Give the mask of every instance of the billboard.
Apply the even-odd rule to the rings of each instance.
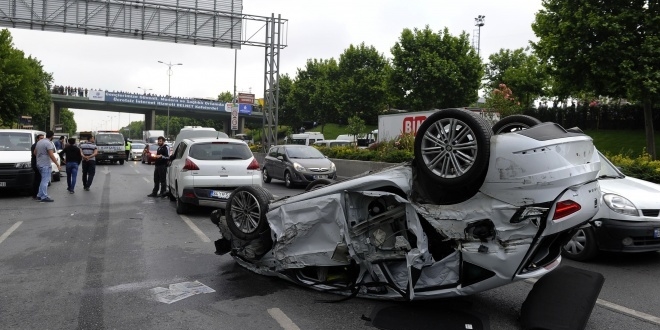
[[[255,95],[254,94],[242,93],[238,93],[238,103],[246,104],[250,104],[250,105],[254,104],[255,99]]]
[[[158,107],[186,108],[194,110],[227,111],[225,109],[225,103],[216,101],[195,99],[188,99],[175,97],[155,96],[151,96],[140,94],[123,93],[96,91],[91,91],[89,95],[90,100],[110,102],[125,103]]]

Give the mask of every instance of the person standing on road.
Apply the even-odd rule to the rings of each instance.
[[[67,190],[71,194],[73,194],[75,188],[78,170],[80,164],[82,160],[83,155],[81,149],[75,144],[76,140],[75,138],[69,138],[67,146],[64,148],[63,152],[66,157],[66,162],[67,186]]]
[[[128,140],[126,140],[125,145],[126,161],[130,160],[130,157],[129,157],[131,149],[131,142]]]
[[[40,185],[41,177],[40,171],[37,165],[36,158],[35,149],[38,142],[39,141],[44,138],[44,134],[38,134],[36,141],[31,147],[31,166],[34,173],[34,177],[32,187],[32,197],[34,200],[38,200],[38,194]]]
[[[36,198],[41,202],[53,202],[54,200],[49,197],[47,192],[48,186],[51,176],[52,167],[51,166],[51,161],[56,164],[59,172],[60,170],[60,165],[55,156],[55,147],[52,141],[54,134],[52,131],[48,131],[45,139],[40,140],[36,145],[33,153],[36,157],[36,162],[41,175],[39,190]]]
[[[89,191],[92,184],[95,173],[96,164],[95,157],[98,152],[94,137],[92,135],[85,143],[81,143],[80,147],[82,154],[82,177],[83,187],[85,191]]]
[[[62,150],[64,147],[63,143],[64,141],[64,136],[60,136],[60,138],[58,140],[54,141],[55,149],[58,150]]]
[[[158,149],[157,149],[154,173],[154,187],[151,194],[148,195],[148,197],[166,197],[167,195],[166,179],[167,169],[170,154],[169,147],[164,143],[166,139],[162,136],[159,136],[158,139]],[[160,185],[160,194],[157,193]]]

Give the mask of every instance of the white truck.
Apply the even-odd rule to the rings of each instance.
[[[437,109],[433,110],[414,112],[408,112],[393,114],[379,115],[378,120],[378,140],[379,142],[397,139],[401,134],[411,134],[416,135],[417,130],[421,125],[424,120],[432,114],[439,110]],[[477,108],[465,108],[481,115],[492,124],[499,120],[499,113],[495,112],[490,112]]]
[[[156,143],[159,136],[165,136],[165,132],[162,130],[145,130],[147,131],[143,131],[143,138],[144,142],[149,143]]]

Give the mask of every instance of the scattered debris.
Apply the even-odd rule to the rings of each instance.
[[[215,292],[216,291],[198,281],[192,282],[184,282],[172,284],[169,285],[169,289],[162,287],[157,287],[149,290],[155,300],[161,302],[169,304],[189,297],[198,294]]]

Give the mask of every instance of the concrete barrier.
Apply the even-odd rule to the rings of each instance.
[[[369,171],[376,171],[388,167],[398,165],[394,163],[376,162],[339,159],[329,159],[335,163],[337,170],[337,175],[339,179],[343,179],[351,177],[362,174]],[[265,153],[256,153],[255,151],[254,155],[257,160],[261,166],[263,166],[265,157]]]

